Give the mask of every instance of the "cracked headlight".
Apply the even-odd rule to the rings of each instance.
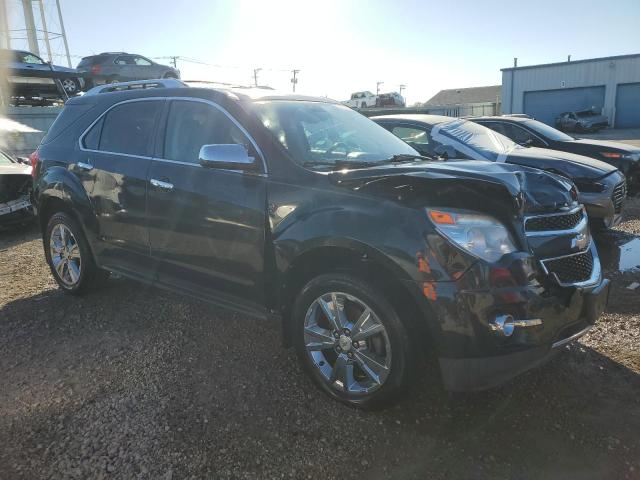
[[[436,210],[428,209],[427,212],[430,219],[441,234],[449,240],[473,255],[489,262],[494,262],[500,259],[503,255],[517,250],[511,235],[505,226],[495,218],[488,215],[464,210]]]

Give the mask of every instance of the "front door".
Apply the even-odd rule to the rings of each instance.
[[[145,276],[149,276],[149,239],[146,216],[147,174],[150,166],[154,135],[164,100],[140,100],[120,104],[110,110],[94,124],[81,140],[83,146],[78,163],[73,167],[79,171],[91,199],[98,221],[98,233],[100,249],[97,253],[102,264]],[[89,185],[90,178],[94,185]]]
[[[245,133],[226,111],[209,102],[193,100],[172,100],[169,106],[161,155],[152,161],[149,173],[148,213],[152,254],[159,264],[158,278],[162,282],[211,296],[244,301],[260,309],[264,304],[264,255],[266,212],[266,184],[264,175],[252,173],[201,167],[198,160],[200,148],[208,144],[244,144],[257,162],[262,162]]]

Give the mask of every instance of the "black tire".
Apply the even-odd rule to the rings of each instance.
[[[62,290],[68,293],[78,295],[85,293],[97,287],[108,277],[108,273],[98,268],[96,264],[83,231],[77,221],[68,214],[63,212],[59,212],[51,216],[48,221],[43,241],[44,245],[45,257],[54,278]],[[61,225],[64,226],[71,234],[78,247],[80,259],[79,277],[74,283],[70,284],[62,278],[54,265],[52,257],[51,239],[54,229]]]
[[[297,296],[292,311],[292,325],[293,341],[298,357],[304,368],[316,385],[329,396],[351,406],[364,409],[378,409],[395,403],[409,385],[415,365],[414,352],[412,344],[405,328],[398,314],[384,294],[368,283],[354,276],[336,273],[318,276],[306,284]],[[341,390],[335,381],[331,384],[311,357],[306,347],[305,332],[305,321],[316,300],[331,292],[342,292],[363,302],[376,316],[385,331],[385,338],[388,342],[392,353],[386,378],[383,383],[370,393],[352,393]],[[352,372],[360,371],[360,378],[369,380],[358,367],[352,366]],[[327,354],[338,355],[330,348]],[[357,348],[354,341],[352,359]],[[356,365],[354,358],[350,364]],[[365,352],[370,352],[365,346]],[[364,343],[360,341],[361,348]]]

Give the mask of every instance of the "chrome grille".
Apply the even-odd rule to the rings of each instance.
[[[612,198],[616,214],[621,213],[626,195],[627,193],[626,182],[624,181],[615,186],[613,191]]]
[[[591,278],[594,266],[594,259],[590,248],[588,251],[577,254],[560,258],[548,260],[544,260],[542,263],[549,274],[555,274],[560,282],[564,284],[570,284],[584,282]]]
[[[546,216],[533,217],[526,220],[525,225],[525,230],[529,232],[552,231],[556,231],[569,230],[575,228],[583,218],[583,211],[581,209],[576,212],[565,214]]]

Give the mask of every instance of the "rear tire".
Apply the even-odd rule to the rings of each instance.
[[[78,222],[67,213],[60,212],[51,216],[47,224],[44,237],[44,243],[45,257],[55,280],[64,291],[71,294],[82,294],[98,286],[102,281],[108,277],[108,273],[98,268],[96,264],[83,231]]]
[[[410,383],[411,374],[415,364],[412,344],[397,312],[381,292],[366,282],[354,276],[336,273],[318,276],[306,284],[296,298],[292,312],[293,341],[298,357],[304,368],[316,385],[329,396],[350,406],[366,409],[376,409],[395,403]],[[330,315],[336,304],[338,311],[331,321]]]

